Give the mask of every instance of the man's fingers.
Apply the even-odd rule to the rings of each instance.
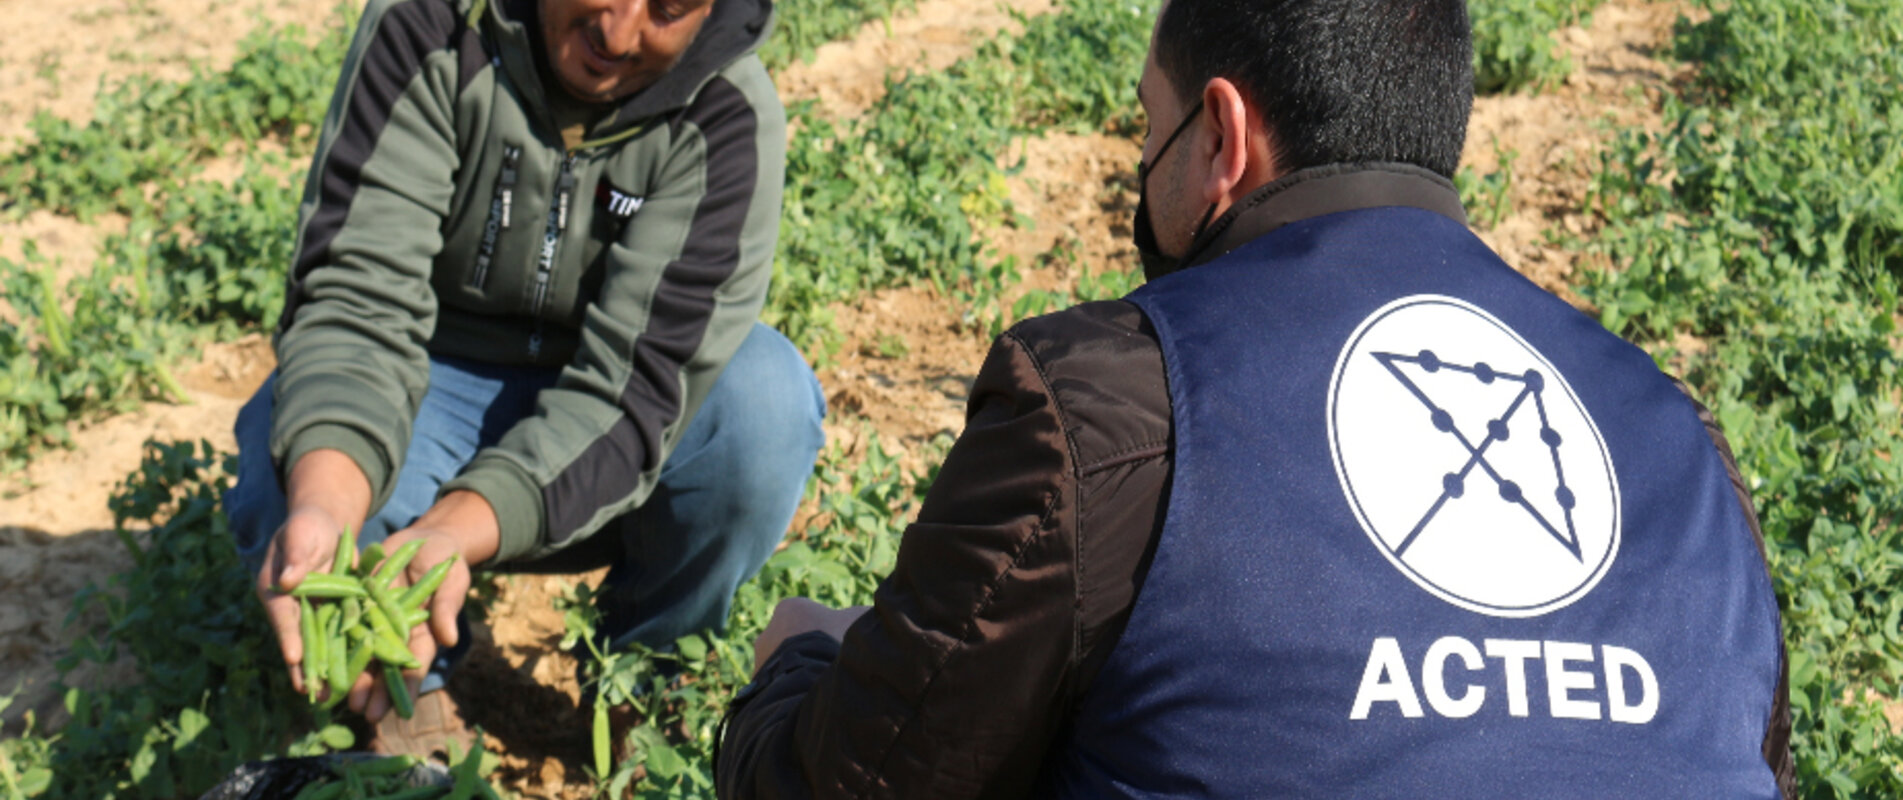
[[[460,564],[452,568],[430,600],[430,626],[436,638],[444,647],[453,648],[458,644],[460,634],[457,623],[461,607],[470,587],[471,577],[466,567]]]
[[[388,690],[384,685],[381,678],[376,677],[370,695],[363,711],[365,718],[373,723],[379,722],[390,711],[392,704]]]
[[[819,631],[842,640],[846,630],[868,609],[862,606],[836,610],[821,603],[802,597],[787,597],[778,603],[768,624],[756,640],[754,670],[756,674],[785,640],[809,631]]]
[[[276,580],[277,585],[285,589],[295,588],[307,575],[317,571],[327,571],[333,562],[341,530],[327,515],[303,510],[293,512],[279,531],[273,545],[281,559]]]
[[[268,558],[266,563],[272,566],[267,578],[270,589],[288,591],[296,588],[310,571],[297,552],[301,549],[293,539],[297,538],[290,533],[291,529],[288,525],[280,533],[273,545],[273,558]]]
[[[298,672],[295,668],[303,659],[303,645],[300,626],[300,610],[294,598],[266,589],[264,604],[267,617],[276,636],[284,662],[293,668],[294,676]],[[301,677],[294,677],[294,682],[302,689]]]
[[[415,626],[410,630],[409,648],[422,666],[411,670],[403,670],[402,673],[406,682],[412,688],[411,697],[415,696],[414,688],[425,674],[434,660],[438,649],[437,640],[431,632],[429,624]]]
[[[753,671],[756,675],[787,636],[786,632],[793,615],[788,613],[788,603],[783,600],[776,608],[766,627],[756,639],[754,645],[755,650]]]
[[[368,704],[375,686],[375,681],[368,672],[358,675],[347,699],[347,703],[350,709],[360,714],[366,714]]]
[[[263,565],[255,580],[254,591],[264,609],[275,636],[293,688],[299,693],[304,693],[304,685],[300,667],[303,647],[299,622],[299,610],[294,600],[276,591],[275,580],[283,560],[280,554],[283,531],[281,528],[268,546]]]

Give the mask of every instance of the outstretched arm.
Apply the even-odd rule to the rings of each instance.
[[[429,277],[458,162],[452,127],[457,45],[467,31],[448,4],[426,0],[373,0],[364,11],[325,121],[299,214],[298,241],[276,344],[279,360],[270,448],[286,493],[288,519],[274,536],[257,588],[296,683],[301,683],[297,607],[273,587],[293,588],[309,573],[329,567],[340,530],[355,529],[390,495],[429,374],[424,346],[437,309]]]

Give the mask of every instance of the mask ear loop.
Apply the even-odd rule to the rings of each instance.
[[[1164,144],[1158,151],[1155,161],[1145,164],[1140,162],[1140,189],[1146,187],[1148,174],[1152,170],[1155,163],[1159,162],[1178,138],[1199,115],[1203,106],[1203,100],[1199,97],[1191,110],[1166,140]]]
[[[1206,209],[1193,231],[1190,245],[1181,261],[1182,265],[1187,265],[1194,261],[1197,255],[1208,246],[1209,242],[1203,240],[1204,234],[1208,233],[1208,226],[1214,218],[1217,204],[1212,202]]]
[[[1155,163],[1159,163],[1176,141],[1199,116],[1204,107],[1204,101],[1199,97],[1185,116],[1159,149],[1154,161],[1147,163],[1139,162],[1139,197],[1138,218],[1135,234],[1139,251],[1156,249],[1153,230],[1147,217],[1147,179]],[[1169,267],[1164,267],[1162,271],[1172,271],[1188,261],[1208,243],[1199,242],[1213,218],[1217,205],[1211,202],[1192,231],[1191,242],[1188,251],[1182,259],[1171,259]],[[1151,277],[1151,265],[1146,254],[1145,261],[1145,273]]]
[[[1192,231],[1191,242],[1189,247],[1180,263],[1188,264],[1208,243],[1200,241],[1215,213],[1218,204],[1212,202],[1207,208]],[[1204,101],[1199,97],[1190,114],[1166,142],[1164,150],[1187,128],[1187,123],[1197,118],[1203,109]],[[1163,151],[1159,151],[1159,161]]]
[[[1207,227],[1214,217],[1217,207],[1217,203],[1212,202],[1206,209],[1193,231],[1192,238],[1192,247],[1198,242],[1207,231]]]

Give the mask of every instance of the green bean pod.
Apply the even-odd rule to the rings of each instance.
[[[407,623],[410,616],[403,607],[396,603],[389,590],[373,581],[364,581],[364,588],[369,591],[374,606],[392,626]],[[407,642],[411,626],[406,626],[397,631],[399,640]]]
[[[407,686],[399,669],[395,665],[385,662],[384,667],[385,682],[390,694],[395,710],[402,719],[410,719],[413,714],[413,704]]]
[[[376,659],[388,665],[411,669],[419,667],[421,663],[406,646],[400,646],[383,636],[372,636],[371,649]]]
[[[352,643],[350,655],[346,668],[349,682],[354,684],[357,677],[366,671],[375,655],[373,644],[374,635],[367,629],[358,624],[347,631]]]
[[[327,711],[335,708],[347,699],[347,693],[337,692],[333,691],[330,696],[321,703],[319,707]]]
[[[318,645],[319,637],[316,628],[316,616],[308,598],[299,598],[300,610],[300,632],[304,650],[302,662],[304,680],[309,702],[316,703],[319,683],[317,660],[313,657],[314,649]]]
[[[314,782],[306,785],[305,789],[298,793],[296,800],[336,800],[342,796],[346,788],[346,784],[340,781],[328,781],[320,784]]]
[[[345,526],[340,536],[339,545],[334,556],[330,574],[346,577],[356,550],[357,537],[351,526]]]
[[[340,611],[337,605],[333,603],[314,603],[313,607],[316,612],[317,629],[326,643],[325,652],[328,652],[328,642],[333,638],[334,630]]]
[[[347,693],[354,681],[355,674],[349,671],[349,640],[340,626],[332,636],[329,645],[327,675],[334,699]]]
[[[399,575],[422,547],[425,541],[421,539],[416,539],[402,545],[386,560],[379,566],[373,575],[372,581],[384,587],[389,587],[397,575]]]
[[[354,574],[361,576],[367,576],[377,569],[385,558],[385,550],[381,543],[375,543],[364,549]]]
[[[415,608],[429,599],[444,581],[458,559],[458,556],[453,556],[440,562],[427,571],[421,580],[403,592],[398,601],[403,608]]]
[[[612,765],[612,747],[610,722],[608,705],[604,702],[599,701],[595,703],[592,738],[594,762],[596,770],[597,780],[605,780],[610,773]]]
[[[383,640],[409,649],[409,629],[399,629],[381,609],[371,603],[371,606],[363,606],[363,619],[369,622],[369,631],[373,640]]]
[[[361,582],[350,577],[325,573],[312,573],[307,575],[297,587],[288,591],[291,596],[325,599],[337,599],[366,596],[367,592]]]
[[[468,800],[476,795],[478,791],[477,784],[485,783],[479,776],[481,746],[479,741],[472,745],[468,754],[451,768],[454,783],[450,792],[443,800]],[[453,748],[450,754],[452,760],[456,760]]]
[[[333,627],[338,613],[335,604],[314,604],[316,620],[315,629],[317,635],[314,657],[320,681],[327,681],[330,670],[331,650],[335,640]],[[312,657],[312,653],[307,653],[307,658]]]
[[[364,622],[372,633],[382,637],[387,637],[395,641],[406,643],[407,637],[399,633],[394,621],[389,618],[376,604],[367,604],[364,609]]]
[[[370,644],[377,659],[407,668],[416,668],[420,663],[408,649],[407,639],[396,633],[385,616],[373,605],[368,610],[371,626]]]
[[[362,619],[363,606],[360,598],[345,598],[340,604],[341,610],[341,628],[347,632],[351,628],[356,626]]]

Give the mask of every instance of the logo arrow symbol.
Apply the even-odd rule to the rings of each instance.
[[[1376,351],[1370,354],[1424,406],[1435,429],[1454,438],[1469,453],[1464,465],[1442,477],[1442,492],[1393,552],[1401,558],[1447,503],[1465,495],[1469,478],[1476,468],[1493,481],[1502,500],[1519,506],[1565,549],[1583,563],[1583,555],[1572,514],[1577,499],[1567,485],[1558,450],[1562,440],[1549,421],[1543,396],[1545,377],[1535,368],[1519,373],[1502,373],[1482,361],[1470,365],[1443,361],[1430,349],[1411,355]],[[1509,437],[1509,422],[1528,405],[1529,398],[1541,421],[1541,441],[1549,450],[1558,487],[1554,495],[1563,513],[1564,533],[1529,501],[1520,485],[1499,473],[1486,457],[1488,450]],[[1487,423],[1487,433],[1477,444],[1456,426],[1453,416],[1430,397],[1400,366],[1407,363],[1430,375],[1444,370],[1465,374],[1484,385],[1502,381],[1520,384],[1520,389],[1505,410]]]

